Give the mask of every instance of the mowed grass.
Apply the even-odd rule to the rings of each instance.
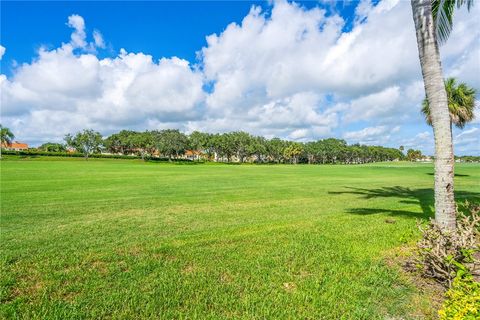
[[[416,318],[428,307],[429,297],[417,289],[398,268],[388,263],[388,256],[392,251],[417,237],[416,219],[432,216],[433,188],[432,164],[391,163],[349,166],[265,165],[182,165],[147,163],[129,160],[14,160],[1,162],[1,317],[28,319],[137,319],[146,318],[169,319],[384,319],[390,317]],[[456,189],[458,199],[468,198],[479,201],[480,183],[480,165],[458,164],[456,168]]]

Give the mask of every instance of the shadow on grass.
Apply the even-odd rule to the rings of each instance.
[[[461,174],[455,173],[454,176],[457,177],[469,177],[470,175],[465,174]],[[434,173],[426,173],[427,175],[434,176]]]
[[[361,198],[366,200],[376,198],[400,198],[400,203],[407,204],[417,204],[421,208],[421,212],[416,212],[412,211],[381,208],[354,208],[348,209],[348,212],[354,214],[365,215],[385,213],[395,216],[405,216],[426,219],[434,216],[434,198],[433,196],[434,192],[432,188],[415,189],[398,186],[394,186],[392,187],[385,187],[373,189],[346,187],[347,191],[333,191],[328,193],[333,195],[348,194],[358,195]],[[455,198],[457,203],[463,202],[466,200],[473,202],[480,202],[480,193],[460,191],[455,191]]]

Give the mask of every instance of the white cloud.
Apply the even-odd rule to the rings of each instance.
[[[352,141],[396,145],[420,144],[430,151],[432,138],[419,111],[424,92],[409,1],[385,0],[374,6],[369,0],[362,0],[355,8],[356,15],[350,32],[342,32],[346,22],[338,15],[327,16],[325,10],[318,8],[308,10],[299,5],[282,1],[273,2],[270,13],[254,6],[240,24],[232,23],[221,33],[208,36],[206,46],[199,51],[197,64],[174,57],[155,60],[149,54],[121,51],[117,56],[101,59],[96,54],[96,49],[107,47],[101,32],[95,29],[90,40],[84,19],[78,15],[69,16],[67,25],[73,29],[70,41],[55,50],[41,49],[34,61],[15,67],[12,77],[0,76],[2,112],[2,121],[11,125],[19,139],[59,139],[66,133],[90,126],[105,133],[126,128],[143,130],[154,128],[175,127],[189,131],[202,130],[213,132],[244,130],[269,137],[278,136],[302,141],[330,136],[344,137]],[[451,38],[441,50],[445,74],[455,76],[478,88],[480,28],[475,18],[480,12],[480,6],[475,6],[474,11],[468,14],[462,9],[457,16]]]
[[[87,46],[85,28],[85,23],[83,17],[80,16],[76,14],[74,14],[70,16],[69,15],[67,25],[70,27],[74,29],[74,31],[71,35],[71,42],[70,42],[74,48],[84,48]]]
[[[479,154],[480,150],[480,138],[479,140],[480,132],[480,127],[473,127],[463,131],[459,133],[454,136],[454,140],[457,151],[462,154]]]
[[[6,48],[4,46],[0,45],[0,61],[1,61],[4,54],[5,54]]]
[[[480,129],[477,127],[473,127],[473,128],[463,131],[455,136],[455,139],[459,139],[463,137],[472,137],[477,136]]]
[[[355,131],[351,131],[344,133],[343,137],[349,141],[354,143],[371,144],[383,144],[389,141],[391,134],[399,131],[401,126],[396,126],[392,128],[385,126],[376,126],[374,127],[368,127],[361,130]]]
[[[415,136],[414,140],[420,140],[425,141],[423,140],[431,139],[432,137],[430,132],[426,131],[420,133]]]
[[[446,44],[440,50],[443,62],[446,67],[446,76],[451,76],[458,77],[460,81],[463,81],[474,87],[480,92],[480,19],[477,18],[480,16],[480,5],[474,5],[469,13],[465,6],[461,9],[456,11],[454,18],[454,26],[450,37]]]
[[[199,114],[198,105],[204,98],[202,74],[191,68],[189,62],[175,57],[153,61],[152,56],[141,53],[127,53],[123,48],[117,57],[100,59],[93,53],[74,53],[75,48],[89,49],[85,39],[85,25],[83,19],[77,15],[69,16],[68,25],[75,29],[70,43],[53,50],[40,49],[37,58],[16,68],[11,78],[0,75],[2,122],[8,123],[17,136],[32,141],[51,139],[59,140],[67,133],[86,128],[94,128],[105,133],[127,127],[137,127],[143,130],[155,119],[166,121],[186,121]],[[97,36],[96,41],[98,46],[102,44]]]
[[[95,46],[101,48],[105,48],[106,46],[105,42],[104,41],[103,37],[100,31],[96,30],[94,30],[93,34],[94,42]]]

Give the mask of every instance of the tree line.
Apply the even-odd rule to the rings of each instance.
[[[348,145],[345,140],[332,138],[303,143],[285,140],[278,138],[266,139],[265,137],[252,135],[246,132],[240,131],[216,134],[195,131],[188,135],[176,129],[166,129],[140,132],[125,130],[113,134],[104,139],[101,134],[92,130],[85,130],[65,137],[66,145],[49,143],[43,145],[39,148],[46,151],[62,151],[72,148],[88,157],[90,154],[104,152],[125,155],[138,155],[144,159],[158,157],[164,157],[170,160],[188,157],[193,160],[208,160],[220,162],[231,162],[280,163],[339,164],[354,164],[384,161],[402,160],[406,158],[400,149],[377,146],[370,146],[358,144]]]

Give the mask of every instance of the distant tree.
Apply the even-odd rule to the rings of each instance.
[[[1,124],[0,126],[0,141],[2,146],[10,145],[15,137],[14,135],[9,128],[5,127],[4,128]]]
[[[330,163],[344,162],[346,157],[346,150],[347,144],[345,140],[337,139],[333,138],[329,138],[322,141],[325,145],[326,150],[328,150],[327,156]]]
[[[415,161],[420,159],[424,157],[423,156],[420,150],[408,149],[407,152],[407,160],[411,161]]]
[[[130,154],[134,152],[134,148],[132,144],[132,137],[138,133],[133,131],[127,130],[123,130],[119,132],[111,135],[105,139],[104,143],[107,150],[112,153]]]
[[[66,150],[66,149],[65,145],[58,143],[53,143],[47,142],[49,143],[45,143],[38,147],[39,150],[50,152],[65,152]]]
[[[304,144],[274,138],[270,140],[241,131],[218,134],[212,134],[195,131],[188,136],[177,130],[148,131],[139,132],[123,130],[110,136],[104,141],[104,145],[110,152],[126,154],[139,154],[144,160],[146,155],[154,155],[158,150],[162,155],[171,159],[179,156],[189,149],[207,154],[209,159],[232,161],[235,155],[240,162],[245,161],[247,157],[255,156],[255,162],[271,161],[278,163],[283,163],[287,161],[294,163],[324,164],[329,163],[345,163],[350,164],[389,161],[406,158],[401,151],[402,146],[398,149],[379,146],[369,146],[357,144],[348,145],[345,140],[331,138],[308,142]],[[301,147],[299,154],[292,145]]]
[[[474,119],[475,99],[476,91],[474,88],[470,87],[464,83],[457,84],[456,79],[454,78],[449,78],[445,80],[445,86],[448,102],[448,107],[451,124],[453,123],[456,127],[462,129],[466,124]],[[428,100],[425,98],[422,105],[422,111],[428,124],[432,126],[432,118]]]
[[[223,137],[219,134],[213,134],[209,137],[208,144],[209,148],[213,154],[214,161],[218,162],[222,156],[223,158],[222,138]]]
[[[234,151],[236,154],[240,163],[243,163],[246,157],[250,156],[252,153],[252,149],[254,141],[253,137],[248,133],[242,131],[239,131],[231,133],[230,138],[232,138]]]
[[[231,162],[233,156],[237,153],[237,149],[235,137],[234,133],[224,133],[220,135],[219,144],[220,142],[220,153],[222,156],[227,158],[227,162]]]
[[[284,156],[288,159],[294,164],[296,164],[298,163],[298,159],[303,150],[303,145],[297,142],[291,142],[284,150]]]
[[[65,136],[65,140],[68,147],[71,147],[84,154],[86,161],[91,153],[100,152],[103,141],[102,137],[100,133],[93,130],[88,130],[86,129],[81,132],[79,132],[74,136],[69,134]]]
[[[403,154],[404,149],[405,149],[403,145],[402,144],[399,148],[399,149]]]
[[[171,161],[172,157],[178,158],[178,156],[184,154],[188,146],[188,140],[187,136],[176,129],[169,129],[158,131],[154,133],[156,147],[161,154],[168,157]]]
[[[263,159],[267,152],[267,141],[264,137],[258,136],[256,137],[252,137],[252,140],[248,148],[248,153],[251,155],[255,155],[256,157],[256,162],[263,162]]]
[[[147,132],[137,132],[129,136],[129,143],[133,148],[134,151],[140,154],[142,159],[145,160],[145,156],[148,154],[152,155],[155,150],[155,140],[154,136],[151,132],[145,131]]]
[[[283,153],[286,146],[286,142],[278,138],[271,138],[273,139],[267,141],[266,144],[266,152],[269,157],[270,157],[271,161],[277,162],[278,163],[282,161]]]
[[[313,141],[305,143],[304,148],[304,152],[306,153],[308,164],[312,164],[317,162],[318,152],[318,141]]]
[[[211,138],[210,134],[197,131],[193,131],[189,136],[188,138],[189,142],[189,148],[193,150],[198,152],[205,153],[210,157],[213,153],[212,147],[210,142]],[[197,159],[199,158],[197,155]]]

